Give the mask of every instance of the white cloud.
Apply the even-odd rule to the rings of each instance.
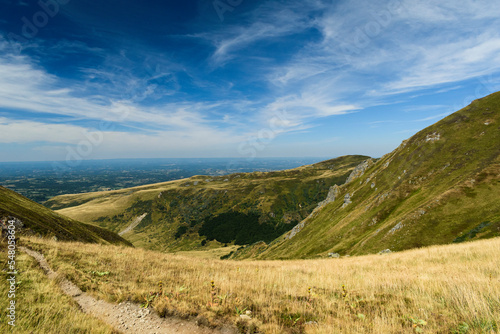
[[[337,99],[344,92],[344,100],[352,99],[352,95],[358,96],[357,104],[367,107],[379,104],[386,95],[420,91],[427,88],[453,84],[500,71],[500,33],[497,28],[500,22],[500,10],[487,1],[468,0],[459,2],[453,1],[396,1],[382,3],[369,1],[354,2],[344,1],[326,11],[314,21],[323,38],[321,42],[306,42],[298,53],[288,62],[273,69],[267,77],[270,83],[281,89],[291,90],[300,95],[312,85],[331,86],[337,82]],[[343,77],[343,85],[338,85],[339,77]]]
[[[259,42],[289,35],[311,28],[314,24],[314,20],[308,17],[308,13],[326,7],[321,1],[291,1],[285,4],[277,2],[268,1],[260,5],[245,17],[243,18],[241,23],[232,26],[226,25],[219,31],[198,34],[192,36],[207,40],[216,48],[210,59],[216,67],[221,66],[235,57],[245,57],[245,55],[237,52],[249,47],[253,44]]]
[[[101,120],[136,124],[153,125],[158,127],[179,128],[188,131],[202,131],[204,127],[210,128],[207,112],[221,104],[219,103],[187,102],[174,102],[145,107],[140,105],[134,98],[115,98],[104,95],[81,96],[80,84],[63,88],[65,82],[41,69],[26,56],[16,56],[8,55],[0,56],[0,108],[8,110],[30,111],[40,114],[53,114],[68,117],[68,121],[77,120]]]
[[[209,156],[224,149],[225,151],[236,150],[235,142],[242,141],[244,137],[220,131],[215,131],[209,128],[201,128],[196,131],[185,131],[181,129],[170,131],[161,131],[145,133],[123,132],[106,128],[91,130],[79,126],[64,124],[50,124],[32,121],[12,120],[0,117],[0,144],[17,143],[17,144],[34,143],[33,150],[53,154],[44,158],[51,160],[61,160],[69,152],[81,152],[81,158],[92,158],[121,157],[129,155],[138,156],[149,153],[152,158],[156,155],[175,156],[187,156],[195,154]],[[53,145],[47,146],[47,142]]]
[[[71,48],[101,54],[104,60],[101,66],[80,69],[84,80],[71,82],[48,73],[29,57],[8,55],[4,44],[0,44],[0,107],[12,116],[0,120],[0,129],[11,136],[3,141],[25,143],[46,142],[74,146],[92,130],[82,125],[97,120],[117,122],[125,126],[122,131],[106,131],[106,141],[99,147],[103,152],[134,150],[162,150],[166,144],[181,150],[216,151],[215,147],[237,146],[237,142],[254,135],[282,113],[277,134],[307,130],[325,118],[359,111],[369,107],[406,102],[423,94],[438,93],[460,88],[463,81],[500,72],[500,8],[485,0],[444,1],[420,0],[416,2],[408,0],[380,2],[366,1],[316,1],[271,1],[258,5],[254,11],[242,15],[241,20],[231,25],[226,23],[220,29],[192,36],[209,42],[214,48],[206,60],[219,70],[231,61],[245,68],[241,70],[249,77],[232,77],[225,72],[215,80],[201,75],[191,75],[189,66],[169,62],[158,54],[139,62],[125,51],[117,55],[102,54],[102,50],[89,48],[82,44],[63,41],[51,50]],[[314,39],[298,39],[292,50],[281,50],[288,56],[273,59],[245,51],[306,31],[315,35]],[[213,91],[210,102],[184,95],[178,75],[180,71],[190,77],[188,84],[203,88],[202,94]],[[20,121],[15,115],[16,110],[45,114],[40,122]],[[435,116],[426,114],[416,121],[423,122],[444,116],[447,107],[435,108]],[[134,71],[151,66],[148,76],[144,77]],[[53,118],[68,120],[68,124],[50,124]],[[56,148],[37,146],[50,152]],[[491,91],[493,82],[486,89]]]
[[[115,99],[104,94],[88,96],[77,90],[80,84],[66,86],[64,81],[40,68],[27,56],[0,55],[0,107],[10,116],[0,118],[0,143],[31,143],[40,150],[58,152],[57,146],[47,146],[41,143],[76,145],[89,136],[100,134],[104,135],[105,140],[95,148],[96,152],[108,152],[111,156],[118,152],[125,154],[134,152],[174,152],[178,155],[187,152],[217,151],[219,147],[234,146],[245,137],[237,132],[238,128],[220,128],[210,115],[211,111],[224,104],[231,104],[231,101],[215,102],[176,102],[157,104],[153,106],[142,106],[133,99]],[[119,126],[121,130],[96,132],[92,127],[100,121],[106,121]],[[15,111],[35,113],[40,121],[29,121],[18,118]],[[139,132],[129,131],[138,128]],[[74,124],[91,124],[86,126]],[[66,124],[60,123],[64,119]]]
[[[400,79],[387,83],[384,88],[389,92],[397,93],[402,92],[411,91],[417,88],[428,87],[442,84],[458,82],[486,75],[500,70],[500,32],[493,37],[489,33],[460,40],[459,42],[453,43],[441,44],[436,42],[426,47],[421,47],[415,50],[412,57],[413,61],[406,69],[401,71]]]

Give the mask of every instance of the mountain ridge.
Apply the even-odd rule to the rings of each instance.
[[[500,92],[471,102],[471,104],[412,136],[397,148],[369,166],[361,173],[353,174],[344,185],[340,186],[335,201],[330,202],[313,217],[301,223],[302,227],[291,238],[288,232],[268,245],[259,244],[237,252],[231,257],[238,258],[286,259],[290,258],[323,257],[329,254],[352,255],[374,253],[387,249],[397,251],[431,245],[465,241],[473,239],[500,236],[500,207],[497,202],[500,197],[500,126]]]

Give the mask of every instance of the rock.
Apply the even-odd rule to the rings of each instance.
[[[318,325],[318,322],[316,321],[309,321],[304,324],[306,325]]]
[[[335,253],[331,252],[333,253],[328,253],[328,257],[331,258],[340,258],[340,255],[337,253]]]
[[[286,236],[287,239],[290,239],[294,237],[305,225],[306,221],[314,216],[314,214],[318,212],[322,206],[323,206],[334,201],[335,201],[336,197],[340,191],[340,187],[337,185],[335,185],[331,187],[330,188],[326,199],[319,203],[318,204],[317,206],[309,216],[294,227]]]
[[[305,225],[305,220],[304,220],[298,224],[291,230],[287,236],[288,239],[290,239],[294,237]]]
[[[439,141],[441,139],[441,135],[439,133],[435,132],[426,136],[426,142],[432,141],[430,142]]]
[[[371,186],[372,190],[375,186],[375,183],[372,183]]]
[[[348,204],[352,203],[351,198],[349,193],[347,193],[344,197],[344,205],[343,203],[342,208],[345,208]]]
[[[246,314],[242,314],[241,316],[240,314],[240,318],[244,320],[249,320],[253,319],[248,315]]]
[[[393,252],[389,249],[384,249],[386,250],[383,250],[378,253],[379,255],[388,254],[389,254]]]
[[[401,223],[403,222],[400,222],[392,228],[389,232],[390,234],[391,232],[391,234],[395,232],[405,226]]]
[[[328,194],[326,198],[326,199],[319,203],[318,202],[318,206],[322,206],[332,202],[335,201],[336,198],[340,190],[339,186],[337,185],[333,185],[335,186],[330,187]]]
[[[358,178],[363,175],[366,169],[367,169],[374,164],[373,159],[372,160],[371,158],[364,161],[356,167],[354,169],[349,176],[345,183],[346,184],[347,184]]]

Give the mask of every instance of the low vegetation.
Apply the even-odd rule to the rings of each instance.
[[[94,225],[85,224],[55,212],[35,202],[30,200],[15,192],[6,188],[0,186],[0,220],[6,222],[9,217],[14,217],[22,221],[23,226],[18,228],[17,232],[21,234],[25,233],[38,235],[48,237],[54,237],[59,240],[119,244],[132,246],[129,242],[118,235],[110,231]]]
[[[500,238],[425,248],[383,255],[372,255],[333,259],[276,261],[225,261],[210,259],[199,260],[183,255],[166,254],[128,247],[59,242],[31,237],[23,240],[24,245],[43,253],[52,267],[92,295],[116,303],[129,300],[154,308],[162,316],[196,317],[199,323],[215,326],[221,323],[231,322],[242,333],[460,333],[500,333],[500,257]]]
[[[247,244],[262,240],[270,241],[292,228],[305,217],[326,197],[331,186],[343,184],[351,172],[360,162],[369,158],[365,156],[346,156],[289,170],[270,172],[239,173],[221,176],[196,176],[186,179],[114,191],[58,196],[48,201],[44,204],[60,213],[84,222],[94,224],[118,233],[122,231],[138,217],[148,213],[138,226],[123,236],[136,246],[150,249],[168,251],[212,249],[228,243]]]
[[[16,316],[15,327],[9,326],[6,311],[10,299],[7,298],[9,286],[6,279],[11,276],[5,271],[1,271],[0,297],[0,307],[2,311],[0,315],[0,333],[87,333],[119,333],[106,324],[80,311],[78,305],[69,297],[63,294],[56,283],[47,278],[36,261],[26,254],[18,253],[16,262],[19,273],[16,277],[16,302]],[[0,241],[0,269],[7,269],[6,243]]]

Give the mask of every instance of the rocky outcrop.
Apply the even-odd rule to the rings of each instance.
[[[293,228],[292,229],[286,236],[287,239],[291,239],[299,232],[300,232],[305,225],[306,220],[309,218],[310,217],[308,217],[298,224]]]
[[[360,164],[353,170],[348,178],[345,183],[346,184],[347,184],[358,178],[362,176],[366,170],[374,164],[374,163],[373,159],[367,159]]]
[[[330,187],[328,194],[325,200],[319,202],[317,206],[308,217],[303,220],[292,229],[286,236],[287,240],[292,238],[299,232],[300,232],[305,225],[308,220],[312,218],[320,211],[322,207],[329,203],[333,202],[336,198],[340,191],[340,187],[337,185],[333,185],[335,186]]]
[[[397,224],[392,228],[391,229],[389,232],[389,234],[392,234],[398,230],[399,230],[404,227],[403,223],[401,222],[400,222]]]
[[[330,187],[328,194],[325,200],[321,201],[323,202],[318,203],[318,207],[323,206],[334,201],[339,193],[340,189],[341,188],[337,185],[333,185],[335,186]]]
[[[344,197],[344,202],[342,206],[342,208],[344,208],[351,203],[352,203],[351,197],[349,193],[347,193]]]
[[[428,134],[426,137],[426,142],[432,142],[439,141],[441,139],[441,135],[439,133],[435,132],[431,134]]]

